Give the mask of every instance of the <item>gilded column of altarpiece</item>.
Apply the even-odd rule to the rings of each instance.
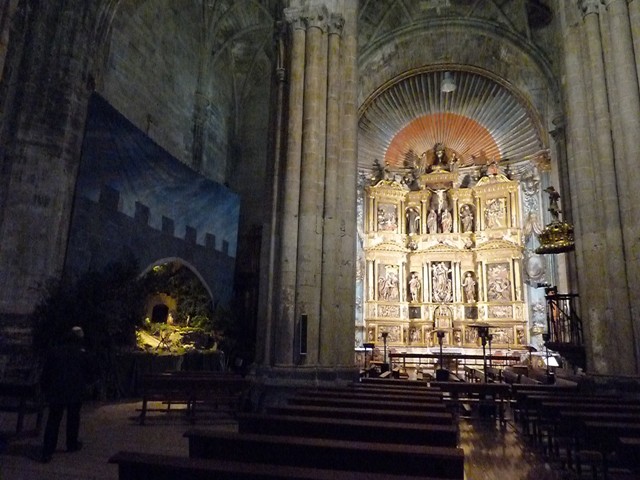
[[[365,189],[364,222],[364,254],[366,264],[364,286],[364,341],[382,344],[381,333],[387,332],[387,343],[392,348],[433,347],[438,345],[436,330],[444,331],[444,345],[463,348],[478,348],[477,329],[470,325],[484,320],[491,324],[492,342],[495,348],[517,347],[527,343],[527,334],[521,268],[523,246],[518,182],[510,180],[495,168],[472,186],[460,187],[457,171],[433,171],[410,181],[401,174],[382,170]]]

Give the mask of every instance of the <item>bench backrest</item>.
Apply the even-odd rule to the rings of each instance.
[[[348,441],[252,434],[192,429],[183,435],[189,440],[189,456],[193,458],[215,458],[236,461],[248,461],[262,463],[353,471],[360,471],[422,476],[427,475],[437,478],[456,479],[462,480],[464,476],[464,452],[460,448],[389,444],[358,441]]]
[[[291,480],[332,480],[345,478],[351,480],[415,480],[414,476],[383,474],[377,474],[369,472],[350,472],[302,467],[212,459],[202,459],[124,451],[121,451],[111,457],[109,463],[118,464],[119,480],[147,480],[151,477],[155,480],[272,480],[286,479]],[[425,480],[434,480],[434,477],[419,477]]]
[[[295,396],[288,399],[288,404],[293,405],[324,406],[343,407],[366,409],[396,410],[413,411],[446,411],[446,405],[442,402],[420,402],[377,400],[369,400],[342,398],[321,398],[310,396]]]
[[[238,414],[239,433],[248,433],[334,439],[352,441],[364,440],[370,442],[456,447],[458,443],[458,427],[453,425],[436,425],[409,423],[399,423],[379,422],[375,420],[362,420],[306,417],[286,415],[245,413],[247,414]]]
[[[267,413],[282,415],[304,416],[322,418],[340,418],[349,419],[372,420],[387,422],[438,424],[449,425],[453,424],[454,418],[452,413],[443,411],[431,412],[411,412],[391,410],[378,410],[374,409],[366,410],[354,408],[304,406],[289,405],[289,406],[268,407]]]

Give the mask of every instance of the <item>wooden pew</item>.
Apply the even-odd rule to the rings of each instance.
[[[342,390],[336,389],[325,390],[321,389],[306,389],[295,392],[295,396],[305,397],[326,398],[345,398],[361,400],[379,400],[402,401],[414,401],[441,402],[443,399],[442,391],[432,390],[434,391],[409,393],[401,392],[392,392],[390,393],[385,391],[377,392],[360,391],[352,389],[346,389]]]
[[[404,379],[382,378],[365,377],[360,379],[360,383],[365,384],[377,385],[398,386],[413,388],[424,388],[429,386],[426,382],[422,381]]]
[[[286,415],[243,413],[238,415],[239,433],[293,436],[356,441],[364,440],[368,442],[457,447],[459,435],[457,425],[438,425],[407,423],[392,423],[373,420],[363,420],[307,417]]]
[[[349,385],[353,387],[366,388],[400,389],[432,390],[427,381],[401,379],[392,379],[388,380],[377,378],[363,378]]]
[[[484,377],[484,373],[481,368],[470,366],[464,365],[464,381],[471,383],[481,382]]]
[[[352,408],[302,406],[290,405],[291,406],[271,407],[267,408],[267,413],[281,415],[305,416],[309,417],[328,418],[338,418],[362,420],[373,420],[385,422],[410,423],[433,424],[452,425],[454,421],[452,412],[438,411],[434,412],[422,411],[384,410]]]
[[[535,437],[540,441],[544,429],[548,429],[557,423],[559,411],[570,409],[577,411],[588,411],[606,413],[631,411],[640,413],[640,400],[626,398],[607,395],[595,395],[576,394],[572,395],[532,395],[527,398],[528,411],[526,421],[532,426]]]
[[[604,478],[607,478],[609,466],[609,456],[620,448],[620,437],[625,437],[640,438],[640,421],[631,422],[605,421],[593,421],[589,420],[584,422],[584,434],[581,440],[586,449],[595,449],[600,452],[601,458],[601,464]]]
[[[459,448],[392,444],[357,441],[330,440],[313,438],[252,434],[196,429],[191,429],[184,434],[189,443],[189,457],[194,458],[212,458],[230,460],[349,471],[361,471],[382,474],[411,475],[417,476],[426,475],[436,478],[463,480],[464,476],[464,451]]]
[[[366,384],[355,383],[347,386],[338,386],[307,388],[299,391],[303,391],[338,392],[368,393],[369,394],[376,393],[393,395],[394,394],[404,394],[414,396],[437,396],[441,395],[441,391],[439,389],[431,387],[427,385],[423,387],[407,387],[403,386]]]
[[[566,434],[566,430],[562,430],[560,414],[564,411],[597,413],[604,416],[610,413],[618,413],[632,415],[640,415],[640,404],[638,400],[612,397],[608,395],[604,396],[594,395],[577,395],[573,396],[557,396],[551,397],[543,396],[535,406],[536,416],[531,416],[534,438],[537,443],[548,449],[549,453],[553,453],[554,436]],[[576,429],[573,433],[574,441],[579,444],[585,433]]]
[[[633,423],[638,421],[639,415],[637,412],[626,412],[620,411],[616,412],[588,411],[574,410],[570,407],[558,411],[552,432],[549,438],[549,451],[557,456],[561,447],[565,448],[568,466],[571,467],[573,463],[573,459],[581,448],[582,439],[587,435],[584,426],[585,422],[590,421],[617,422]]]
[[[367,392],[387,392],[391,393],[396,392],[400,392],[418,395],[423,394],[428,394],[432,392],[438,392],[438,390],[431,387],[425,383],[420,386],[389,385],[380,385],[369,383],[353,383],[355,384],[343,388],[350,388],[356,391]]]
[[[197,410],[202,406],[209,405],[217,408],[221,405],[228,406],[232,413],[238,412],[240,404],[250,385],[249,381],[237,375],[194,372],[174,372],[159,374],[147,374],[142,377],[142,405],[139,420],[140,424],[144,424],[148,412],[161,410],[170,411],[172,405],[181,404],[186,406],[185,411],[191,422],[195,422]],[[163,404],[164,408],[153,408],[148,404],[152,402],[159,402]]]
[[[640,438],[636,437],[629,437],[623,436],[619,438],[619,442],[618,451],[626,466],[634,472],[640,475]]]
[[[119,480],[239,480],[334,480],[338,479],[351,480],[415,480],[419,478],[425,480],[434,480],[434,477],[422,477],[388,474],[377,474],[369,472],[341,471],[303,467],[211,459],[202,459],[125,451],[121,451],[111,457],[108,462],[118,465],[118,475]]]
[[[505,424],[505,407],[509,400],[511,390],[510,385],[503,383],[492,383],[444,382],[434,381],[430,385],[440,388],[444,392],[448,392],[452,401],[458,404],[477,401],[481,407],[486,406],[497,408],[499,420],[501,424]]]
[[[547,395],[551,397],[579,392],[577,386],[562,386],[551,384],[514,384],[511,384],[511,397],[510,401],[515,421],[519,421],[523,429],[527,435],[533,435],[529,428],[536,412],[536,404],[535,395]]]
[[[446,411],[446,405],[442,402],[408,401],[372,400],[367,400],[344,398],[321,398],[310,396],[293,396],[287,399],[289,405],[322,406],[326,407],[355,408],[359,408],[365,410],[377,409],[378,410],[391,410],[420,411],[424,412],[431,411]]]
[[[24,419],[27,414],[36,414],[36,431],[40,430],[43,418],[44,404],[38,383],[31,382],[27,383],[3,381],[0,384],[0,411],[16,413],[17,415],[15,434],[20,434],[24,427]]]

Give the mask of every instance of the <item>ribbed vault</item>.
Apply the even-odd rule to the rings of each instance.
[[[410,164],[411,159],[433,149],[435,143],[442,142],[450,153],[456,152],[462,165],[482,164],[494,159],[500,161],[510,160],[515,161],[535,155],[544,149],[539,132],[539,126],[525,103],[504,85],[480,73],[460,70],[450,72],[457,87],[453,92],[441,92],[445,70],[417,73],[393,83],[371,99],[362,112],[359,127],[359,163],[361,168],[369,168],[376,159],[400,167]]]

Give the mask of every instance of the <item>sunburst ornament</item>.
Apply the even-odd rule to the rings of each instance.
[[[543,149],[542,131],[539,122],[532,113],[530,106],[504,84],[480,72],[450,69],[420,72],[400,78],[375,94],[363,104],[359,125],[358,157],[361,168],[370,169],[375,157],[395,168],[407,168],[423,155],[432,156],[434,144],[441,143],[445,145],[449,156],[456,154],[461,166],[484,165],[491,159],[502,160],[518,160],[535,155]]]

